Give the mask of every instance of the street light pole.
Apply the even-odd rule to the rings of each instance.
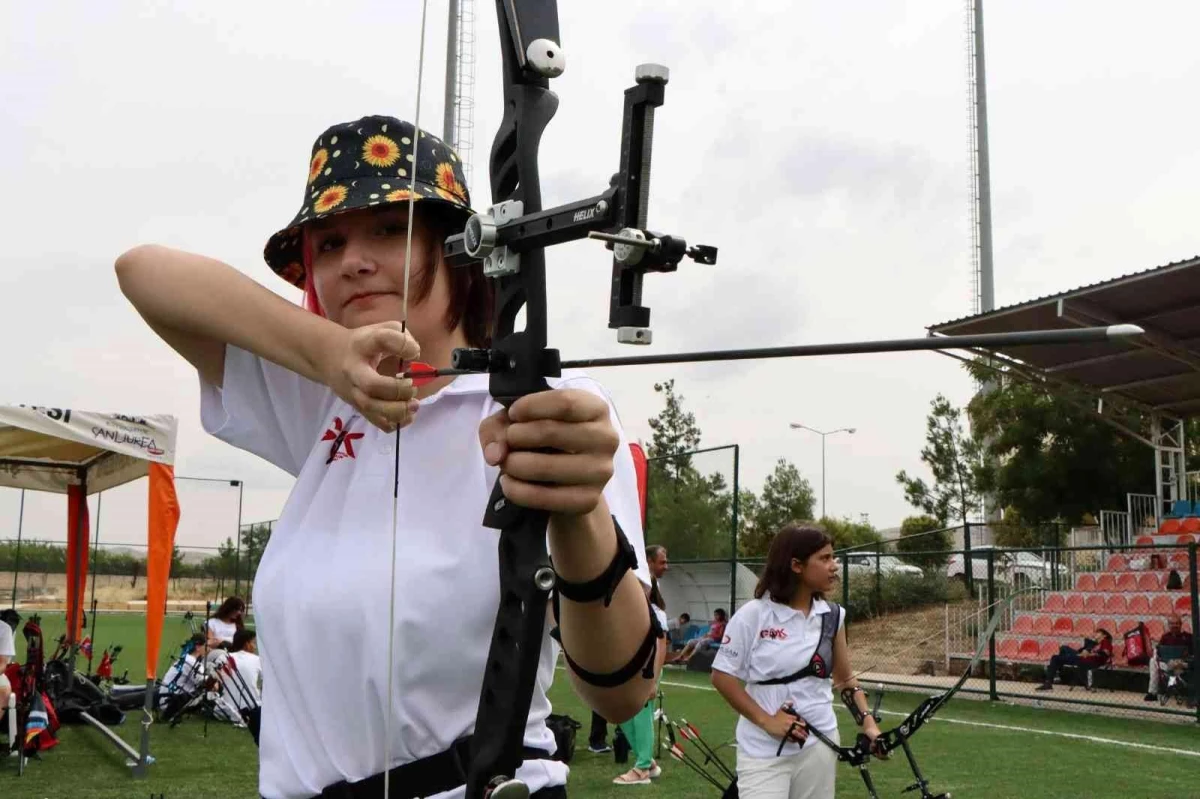
[[[793,422],[789,424],[792,429],[803,429],[816,433],[821,436],[822,446],[822,458],[821,479],[822,487],[821,510],[821,517],[825,519],[826,511],[826,482],[825,478],[826,462],[826,449],[825,440],[827,436],[840,432],[846,432],[853,435],[856,431],[856,428],[841,428],[830,431],[822,431],[809,427],[805,425]]]

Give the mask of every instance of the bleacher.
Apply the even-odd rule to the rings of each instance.
[[[1125,659],[1123,635],[1143,622],[1152,638],[1159,638],[1165,631],[1165,618],[1175,611],[1183,617],[1183,629],[1192,632],[1191,580],[1187,545],[1200,542],[1200,509],[1189,503],[1177,503],[1189,507],[1176,509],[1186,514],[1165,518],[1154,535],[1139,536],[1134,543],[1136,547],[1164,546],[1169,548],[1133,549],[1108,556],[1102,571],[1078,573],[1071,589],[1048,592],[1041,607],[1035,611],[1021,612],[1014,617],[1011,630],[996,635],[997,659],[1017,663],[1046,663],[1064,645],[1078,648],[1085,637],[1095,638],[1097,629],[1104,628],[1113,634],[1114,653],[1113,668],[1145,672],[1148,668],[1130,666]],[[1166,587],[1171,570],[1178,572],[1182,585],[1175,590]]]

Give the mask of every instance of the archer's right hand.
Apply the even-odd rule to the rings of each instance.
[[[774,715],[768,717],[759,726],[774,738],[782,740],[786,737],[795,742],[803,743],[808,736],[807,723],[794,711],[790,702],[781,706]]]
[[[405,363],[418,357],[420,353],[419,345],[409,332],[403,330],[400,322],[384,322],[344,331],[330,350],[324,371],[328,376],[326,382],[337,395],[356,409],[372,424],[388,433],[411,423],[417,411],[416,389],[411,379],[399,377]]]

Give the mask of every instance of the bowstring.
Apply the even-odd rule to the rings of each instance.
[[[389,611],[388,620],[387,690],[387,706],[385,714],[384,757],[384,799],[389,799],[390,790],[391,733],[393,719],[395,619],[396,563],[398,536],[398,495],[401,440],[401,428],[396,428],[393,492]],[[416,103],[413,125],[412,152],[408,205],[404,268],[401,331],[406,334],[411,267],[412,241],[420,136],[420,115],[425,45],[427,0],[423,0],[421,14]],[[400,377],[405,372],[403,359],[400,365]]]

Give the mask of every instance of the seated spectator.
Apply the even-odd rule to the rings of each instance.
[[[192,646],[189,652],[175,661],[162,677],[158,693],[159,709],[165,709],[171,697],[176,696],[188,697],[199,692],[203,681],[203,671],[202,664],[209,652],[207,640],[203,634],[197,633],[191,639]]]
[[[246,610],[246,602],[239,597],[234,596],[226,599],[217,610],[212,618],[208,619],[205,626],[207,637],[207,643],[210,648],[219,648],[228,649],[232,643],[235,634],[244,628],[244,618]]]
[[[716,649],[720,647],[724,636],[727,619],[726,610],[719,608],[714,611],[713,619],[710,623],[710,629],[706,636],[689,641],[684,648],[672,662],[685,663],[698,651],[709,649]]]
[[[1161,639],[1151,643],[1154,647],[1154,655],[1149,662],[1149,680],[1148,693],[1144,696],[1145,701],[1157,701],[1160,681],[1163,671],[1179,675],[1188,667],[1187,658],[1194,651],[1192,633],[1182,631],[1182,617],[1176,612],[1168,618],[1168,626]],[[1158,653],[1159,647],[1182,647],[1185,653],[1184,659],[1172,659],[1163,664]]]
[[[1063,645],[1060,649],[1059,654],[1052,656],[1046,670],[1045,682],[1036,689],[1040,691],[1052,690],[1052,685],[1058,673],[1064,665],[1073,665],[1088,670],[1093,669],[1111,662],[1113,655],[1112,634],[1100,627],[1097,631],[1100,637],[1100,642],[1085,637],[1083,646],[1078,649]]]

